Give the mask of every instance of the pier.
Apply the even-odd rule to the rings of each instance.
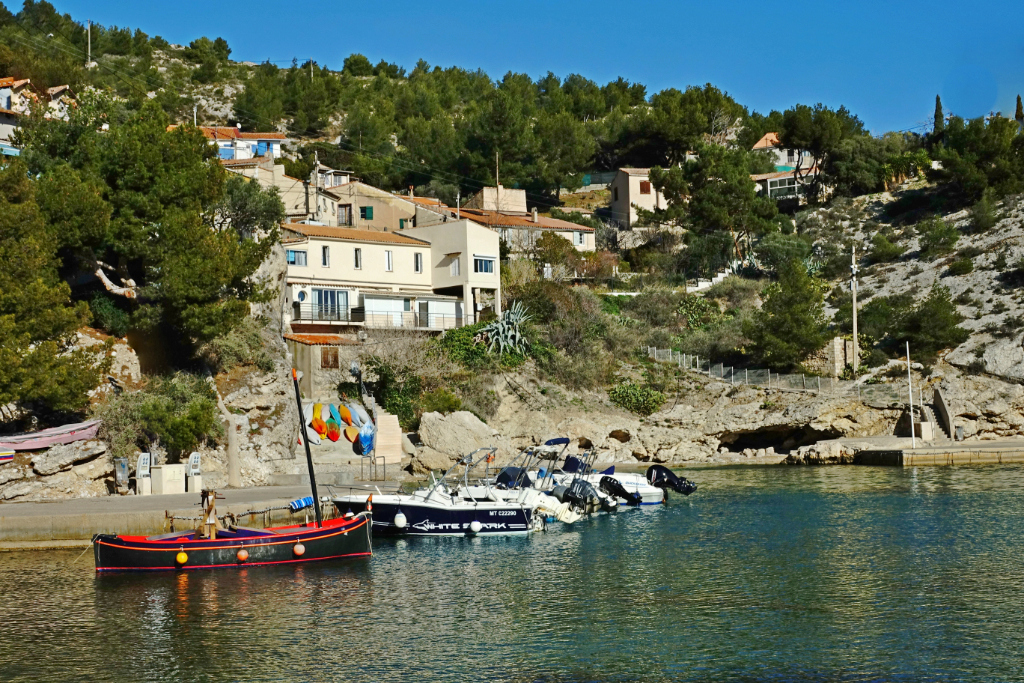
[[[0,551],[55,548],[86,547],[96,533],[116,533],[132,535],[154,535],[170,530],[168,515],[179,517],[198,517],[201,513],[198,493],[138,496],[113,496],[41,502],[5,503],[0,506]],[[218,490],[217,512],[221,515],[231,513],[237,516],[239,525],[258,527],[303,522],[307,515],[312,516],[311,507],[294,513],[287,509],[275,509],[259,514],[240,516],[247,511],[286,507],[292,500],[311,495],[308,486],[278,486]],[[185,529],[197,522],[177,521],[174,528]],[[318,487],[319,496],[331,495],[327,487]]]
[[[927,466],[960,465],[1004,464],[1024,463],[1024,439],[958,442],[923,445],[916,448],[880,448],[861,451],[854,456],[854,463],[860,465],[891,466]]]

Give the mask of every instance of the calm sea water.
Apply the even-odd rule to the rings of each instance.
[[[90,554],[73,564],[78,551],[0,554],[0,681],[102,680],[141,681],[309,680],[314,681],[1001,681],[1024,679],[1024,469],[1016,467],[891,469],[843,468],[735,468],[686,471],[702,485],[699,493],[661,508],[625,511],[523,538],[378,540],[373,559],[356,563],[182,574],[94,576]]]

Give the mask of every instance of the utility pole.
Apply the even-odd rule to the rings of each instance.
[[[852,373],[853,379],[856,380],[859,363],[859,347],[857,317],[857,277],[856,247],[853,245],[851,260],[851,282],[852,304],[853,344]]]
[[[194,126],[197,126],[197,105],[193,106]]]
[[[909,340],[906,344],[907,367],[908,373],[908,388],[910,408],[910,421],[912,440],[912,448],[916,450],[916,435],[914,430],[913,399],[912,381],[911,372],[911,363],[909,351]]]
[[[460,190],[457,190],[456,208],[457,218],[459,221],[461,218],[461,194]]]
[[[90,69],[91,59],[91,19],[87,21],[87,56],[86,69]]]

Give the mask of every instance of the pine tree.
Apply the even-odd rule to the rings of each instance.
[[[940,96],[936,94],[936,100],[934,116],[933,132],[937,134],[942,133],[945,127],[943,111]]]
[[[1017,94],[1017,99],[1015,116],[1015,120],[1020,123],[1024,124],[1024,104],[1022,101],[1021,95]]]

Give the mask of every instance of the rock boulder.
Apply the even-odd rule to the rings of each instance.
[[[56,445],[33,457],[32,462],[33,470],[40,475],[50,475],[70,468],[75,464],[89,461],[106,453],[107,447],[104,442],[95,440]]]
[[[422,414],[419,432],[421,442],[426,446],[441,453],[457,457],[464,455],[476,449],[494,444],[497,433],[469,411],[457,411],[446,416],[436,412]]]

